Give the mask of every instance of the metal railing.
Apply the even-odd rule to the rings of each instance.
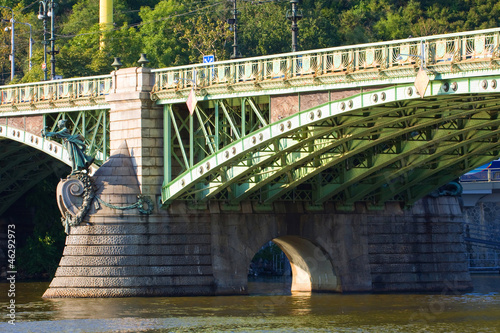
[[[460,182],[500,182],[500,168],[489,168],[482,171],[473,173],[468,173],[460,177]]]
[[[13,104],[47,102],[54,102],[60,100],[71,100],[81,98],[97,97],[108,94],[112,87],[112,75],[97,76],[71,79],[56,80],[15,85],[4,86],[0,87],[0,105]]]
[[[464,224],[464,239],[466,243],[468,252],[468,260],[469,270],[478,272],[485,271],[500,271],[500,229],[497,227],[489,227],[471,224]]]
[[[348,74],[352,75],[358,72],[383,70],[386,77],[397,77],[402,69],[421,65],[429,68],[446,65],[451,69],[450,65],[459,62],[473,62],[478,60],[482,61],[495,58],[498,54],[500,28],[491,29],[460,33],[414,38],[384,42],[332,48],[267,56],[193,65],[153,70],[156,74],[156,82],[155,91],[186,88],[192,86],[196,83],[197,88],[240,83],[263,82],[279,79],[290,80],[292,86],[294,77],[298,79],[307,76],[314,76],[319,78],[323,81],[328,82],[327,77],[333,77],[339,74]]]
[[[351,80],[356,80],[356,73],[384,71],[385,77],[398,77],[406,68],[413,75],[415,66],[425,66],[431,68],[443,65],[449,65],[458,63],[491,60],[497,58],[499,50],[500,28],[491,29],[382,42],[274,55],[160,69],[153,70],[156,77],[155,92],[164,90],[188,88],[196,84],[199,88],[240,83],[261,83],[286,80],[292,85],[302,83],[301,79],[308,77],[319,77],[323,83],[336,82],[338,76],[349,74]],[[111,75],[97,76],[4,86],[0,87],[0,105],[9,104],[32,103],[93,97],[107,94],[112,86]],[[362,75],[359,79],[367,79]]]

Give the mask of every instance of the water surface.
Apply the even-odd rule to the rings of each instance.
[[[16,326],[7,324],[7,284],[0,284],[1,302],[3,317],[0,327],[0,332],[239,332],[500,332],[500,275],[474,276],[475,292],[460,295],[448,289],[448,294],[441,293],[427,294],[360,294],[290,293],[290,282],[281,280],[249,282],[250,296],[146,298],[47,299],[40,298],[49,283],[16,283]]]

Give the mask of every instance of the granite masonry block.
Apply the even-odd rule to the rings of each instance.
[[[118,245],[106,246],[102,245],[84,246],[86,245],[78,246],[72,245],[64,247],[63,255],[66,256],[76,255],[74,256],[89,255],[97,255],[112,256],[117,255],[121,256],[128,255],[171,255],[210,254],[210,245],[131,245]]]
[[[94,298],[117,297],[147,297],[174,296],[190,296],[215,295],[214,284],[203,286],[196,285],[192,286],[182,286],[182,289],[178,286],[167,286],[145,287],[143,286],[135,288],[122,287],[116,288],[66,288],[68,287],[60,288],[52,287],[45,292],[44,297],[49,298],[64,298],[90,297]]]
[[[66,245],[112,245],[116,244],[139,245],[179,245],[188,244],[191,246],[203,244],[210,244],[211,239],[210,235],[193,234],[159,235],[150,234],[144,235],[133,235],[129,234],[127,235],[68,235],[66,239]]]
[[[444,253],[442,252],[450,253],[454,252],[461,253],[465,251],[464,245],[456,242],[452,242],[450,243],[440,243],[442,244],[426,243],[402,244],[372,244],[368,245],[368,250],[370,254],[403,254],[426,253]]]
[[[466,256],[465,252],[462,253],[453,252],[449,253],[426,253],[404,254],[369,254],[371,264],[382,264],[405,263],[439,263],[437,262],[446,263],[465,263]]]
[[[70,277],[74,276],[97,277],[123,277],[132,276],[136,277],[143,276],[184,276],[188,275],[193,276],[212,275],[212,269],[211,265],[201,266],[203,265],[191,266],[167,266],[163,265],[159,266],[145,266],[140,265],[136,266],[130,266],[112,267],[108,266],[94,267],[59,267],[56,273],[58,277]]]
[[[386,234],[368,235],[368,239],[370,244],[403,244],[426,243],[447,243],[456,242],[460,240],[460,234],[447,234],[441,233],[443,234]]]
[[[420,272],[416,274],[414,273],[395,273],[389,272],[385,274],[382,273],[374,274],[373,279],[376,284],[381,282],[388,283],[398,283],[431,282],[440,282],[446,280],[450,280],[457,279],[463,281],[467,280],[470,276],[469,271],[466,272],[455,272],[451,273],[447,272],[436,272],[424,273]]]
[[[105,256],[95,256],[91,255],[87,256],[63,256],[60,263],[60,267],[69,266],[75,267],[108,266],[156,266],[160,265],[169,266],[181,266],[181,265],[197,267],[199,265],[203,266],[207,265],[211,265],[211,254],[206,254],[194,255],[163,255],[159,256],[151,255]]]
[[[371,264],[370,266],[372,274],[379,273],[416,273],[424,271],[425,272],[469,272],[466,264],[453,262],[451,263],[419,263],[397,264]]]
[[[55,277],[52,281],[50,286],[56,288],[60,287],[73,288],[77,287],[84,288],[97,288],[138,287],[146,287],[148,286],[155,287],[177,285],[177,286],[192,285],[208,285],[213,283],[213,276],[200,276],[188,275],[186,276],[142,276],[120,277]]]

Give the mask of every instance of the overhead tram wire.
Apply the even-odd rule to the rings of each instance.
[[[30,8],[39,3],[39,0],[34,0],[31,4],[21,9],[21,12],[29,8]]]

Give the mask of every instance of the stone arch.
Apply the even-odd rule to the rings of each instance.
[[[319,246],[310,240],[299,236],[286,235],[275,238],[271,240],[280,248],[287,257],[290,263],[292,271],[292,281],[291,292],[306,292],[317,291],[326,292],[341,292],[340,279],[338,278],[331,260],[326,252]],[[247,267],[249,267],[253,256],[258,252],[258,248],[253,255],[247,256],[249,258]]]
[[[277,244],[287,257],[290,262],[292,270],[292,284],[291,291],[340,291],[340,281],[336,274],[331,261],[325,251],[308,239],[296,236],[283,236],[271,240]]]

